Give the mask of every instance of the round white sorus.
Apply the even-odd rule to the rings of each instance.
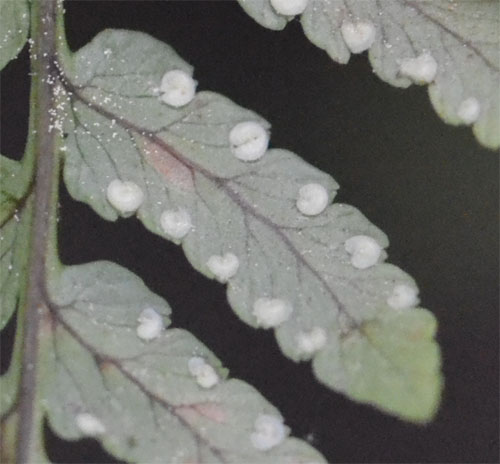
[[[257,323],[260,327],[267,328],[277,327],[288,319],[293,311],[293,308],[289,302],[276,298],[268,298],[264,297],[256,300],[253,306],[253,315],[257,318]]]
[[[375,40],[376,32],[375,26],[370,22],[361,21],[357,22],[343,21],[341,28],[342,36],[346,44],[352,53],[360,53],[370,48],[373,44]]]
[[[323,348],[327,341],[327,337],[326,332],[323,328],[319,327],[315,327],[311,330],[306,332],[300,332],[297,336],[297,344],[300,352],[307,354],[311,354]]]
[[[311,183],[303,186],[299,189],[299,193],[296,205],[298,210],[303,214],[309,216],[314,216],[322,213],[328,204],[329,199],[327,189],[321,185],[316,183]]]
[[[284,425],[282,418],[276,416],[265,414],[260,414],[254,422],[254,432],[251,433],[250,439],[253,446],[257,449],[262,451],[266,451],[282,443],[289,433],[290,432],[289,428]]]
[[[382,249],[378,243],[371,237],[363,235],[359,235],[349,238],[344,245],[346,250],[351,256],[351,264],[358,269],[366,269],[376,264],[381,254]]]
[[[199,386],[206,389],[212,388],[214,386],[219,382],[219,378],[213,367],[208,364],[205,364],[198,375],[196,376],[196,380]]]
[[[136,330],[138,337],[146,341],[152,340],[160,336],[161,333],[164,328],[164,324],[162,316],[158,313],[152,308],[145,308],[141,313],[138,318],[139,323]]]
[[[163,211],[160,217],[160,224],[163,231],[168,235],[175,239],[180,239],[186,236],[192,228],[191,216],[186,210],[182,209],[176,210],[167,210]]]
[[[400,74],[407,77],[418,84],[427,84],[433,81],[437,72],[437,63],[431,54],[426,51],[415,58],[407,58],[402,60],[400,64]]]
[[[196,357],[191,357],[188,361],[188,369],[191,374],[191,375],[196,376],[200,373],[203,367],[206,363],[205,359],[201,357],[195,356]]]
[[[464,100],[459,106],[457,112],[458,117],[460,118],[463,123],[467,124],[471,124],[475,122],[479,118],[480,112],[480,103],[475,97],[471,97]]]
[[[193,100],[194,96],[195,96],[197,83],[189,74],[181,70],[173,70],[165,73],[161,81],[160,90],[162,94],[161,99],[164,102],[173,107],[181,107],[186,105]]]
[[[207,266],[214,275],[219,282],[224,283],[236,275],[239,267],[239,259],[234,254],[230,253],[225,253],[223,256],[214,255],[209,258],[207,262]]]
[[[309,0],[271,0],[271,4],[272,6],[278,14],[289,16],[293,16],[298,15],[303,13],[308,4]]]
[[[248,121],[236,124],[231,130],[229,134],[229,141],[233,154],[239,159],[246,162],[259,160],[264,155],[267,150],[269,142],[269,135],[265,128],[260,124],[254,121]]]
[[[214,386],[219,382],[219,377],[216,372],[214,368],[206,362],[204,358],[200,357],[191,357],[188,362],[188,369],[192,376],[194,376],[199,386],[206,389],[212,388]]]
[[[98,418],[91,414],[87,413],[79,413],[76,417],[76,424],[79,429],[83,433],[88,436],[95,436],[104,434],[107,431],[104,425]]]
[[[387,302],[392,308],[397,309],[404,309],[416,306],[419,302],[418,297],[418,291],[414,288],[404,284],[399,284],[394,287],[392,292],[390,296],[388,297]]]
[[[123,181],[116,179],[109,183],[107,190],[107,198],[110,204],[118,211],[123,214],[130,214],[136,211],[141,205],[144,199],[144,195],[142,190],[136,183],[129,181]]]

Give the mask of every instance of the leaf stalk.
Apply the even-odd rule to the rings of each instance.
[[[35,153],[34,209],[31,232],[26,297],[25,303],[20,309],[20,322],[23,327],[22,366],[20,389],[18,399],[18,419],[16,459],[17,464],[35,462],[44,455],[41,423],[43,416],[40,400],[39,370],[41,322],[47,313],[46,290],[47,275],[59,268],[56,240],[59,164],[56,149],[56,134],[54,127],[55,104],[53,92],[55,63],[57,46],[57,29],[58,15],[62,15],[62,5],[56,0],[34,0],[31,4],[31,35],[32,41],[31,58],[32,80],[31,88],[30,129],[28,145]]]

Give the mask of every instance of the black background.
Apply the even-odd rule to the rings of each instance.
[[[179,248],[147,232],[135,218],[108,223],[61,191],[60,255],[66,265],[101,259],[113,260],[139,274],[151,289],[167,299],[173,309],[173,325],[190,330],[211,348],[230,370],[232,376],[249,381],[280,409],[297,437],[309,439],[331,462],[498,462],[498,333],[498,154],[479,147],[469,128],[456,128],[443,124],[432,110],[425,87],[393,88],[379,80],[372,72],[366,56],[354,56],[348,65],[338,65],[306,39],[297,20],[278,33],[259,27],[235,2],[155,1],[144,2],[98,1],[66,1],[68,40],[74,51],[89,41],[96,33],[108,27],[141,30],[170,44],[187,61],[194,65],[199,88],[220,92],[241,105],[257,111],[272,123],[272,146],[288,148],[334,176],[341,186],[337,200],[355,205],[390,237],[389,260],[413,275],[420,286],[422,302],[437,316],[446,382],[441,409],[433,423],[425,427],[410,425],[333,393],[315,381],[308,364],[295,364],[281,356],[271,332],[254,331],[236,319],[226,301],[224,287],[201,276],[190,267]],[[28,105],[28,58],[26,50],[2,72],[2,152],[13,157],[20,157],[25,142]],[[59,441],[47,430],[49,455],[56,462],[94,462],[110,460],[91,439],[68,445]]]

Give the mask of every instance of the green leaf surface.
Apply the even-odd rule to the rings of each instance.
[[[22,161],[16,161],[2,155],[0,155],[0,224],[4,224],[15,212],[16,210],[21,208],[30,192],[33,175],[33,158],[31,152],[27,152],[27,154]]]
[[[320,454],[303,441],[287,437],[268,450],[262,451],[253,447],[251,438],[257,416],[266,414],[281,418],[280,413],[254,389],[242,381],[226,378],[227,372],[207,348],[186,331],[178,329],[162,329],[153,340],[142,340],[138,335],[139,318],[146,308],[153,309],[168,326],[170,309],[163,299],[150,292],[139,278],[130,272],[110,262],[97,262],[64,268],[56,281],[52,281],[50,288],[50,322],[42,334],[46,360],[43,366],[45,407],[50,425],[59,436],[71,440],[92,436],[99,439],[107,450],[119,458],[132,462],[165,463],[205,462],[210,463],[229,462],[290,463],[325,462]],[[200,386],[188,366],[193,357],[203,358],[217,374],[218,382],[208,388]]]
[[[27,199],[23,207],[16,212],[0,227],[0,330],[2,330],[11,319],[21,303],[23,291],[26,284],[26,278],[28,255],[28,247],[32,217],[32,204],[31,199]],[[8,370],[0,378],[0,415],[3,419],[4,414],[10,411],[16,401],[20,375],[21,361],[19,357],[22,340],[16,335],[15,347]],[[21,331],[17,330],[18,336]]]
[[[22,170],[22,166],[20,162],[8,158],[0,154],[0,223],[2,224],[12,215],[16,208],[19,201],[22,197],[23,193],[20,188],[21,182],[19,181]]]
[[[16,330],[16,336],[13,349],[11,356],[10,363],[6,372],[0,376],[0,417],[2,421],[2,427],[4,422],[9,422],[8,416],[16,415],[16,406],[20,384],[22,360],[21,358],[23,341],[21,336],[22,328],[18,319]],[[0,462],[12,462],[14,459],[5,459],[5,461],[1,461],[1,453],[0,455]]]
[[[23,170],[21,163],[0,155],[0,289],[0,330],[2,330],[11,319],[22,299],[23,288],[26,283],[26,271],[28,256],[28,247],[32,217],[32,201],[30,197],[27,172]],[[13,356],[8,370],[0,378],[0,413],[2,417],[11,410],[16,399],[21,365],[19,357],[21,340],[16,337],[16,341]]]
[[[423,53],[430,53],[437,64],[437,72],[429,86],[429,93],[433,106],[441,118],[449,124],[473,124],[473,131],[481,144],[494,149],[500,147],[500,56],[498,52],[500,44],[500,20],[498,0],[385,0],[381,2],[374,0],[310,0],[300,19],[306,36],[317,46],[327,51],[331,58],[340,63],[348,63],[352,48],[348,46],[341,27],[345,23],[369,23],[375,28],[375,38],[369,47],[369,58],[375,72],[381,79],[397,87],[407,87],[413,82],[401,72],[402,60],[415,58]],[[269,1],[238,0],[245,11],[260,24],[271,29],[283,29],[291,17],[278,14]],[[477,108],[480,112],[474,117]]]
[[[29,9],[27,0],[0,0],[0,70],[3,69],[8,62],[15,58],[23,47],[27,39],[29,24]]]
[[[31,202],[29,198],[15,209],[0,228],[0,330],[7,324],[16,308],[20,297],[20,288],[24,285],[26,278],[26,270],[28,254],[28,248],[26,245],[29,241],[31,221]]]
[[[228,283],[228,300],[238,316],[253,327],[266,326],[257,315],[258,300],[265,298],[263,311],[291,312],[278,324],[273,324],[279,345],[286,355],[296,361],[318,357],[324,351],[336,353],[347,335],[366,340],[365,325],[385,320],[384,312],[396,286],[402,285],[416,292],[415,281],[399,268],[383,262],[387,255],[383,250],[373,266],[362,270],[353,265],[345,242],[354,236],[370,236],[381,249],[388,245],[387,237],[352,206],[332,203],[318,216],[306,216],[298,210],[297,201],[300,188],[306,184],[321,184],[331,203],[338,187],[333,179],[286,150],[270,149],[256,162],[244,162],[234,156],[229,141],[229,132],[240,122],[253,121],[268,129],[269,124],[257,115],[214,93],[200,91],[189,104],[181,108],[173,108],[159,99],[158,90],[163,74],[177,68],[191,74],[192,69],[168,46],[144,34],[124,31],[105,31],[77,53],[71,62],[63,64],[65,75],[62,81],[68,102],[64,113],[66,138],[64,175],[69,191],[76,199],[87,202],[104,218],[114,220],[120,215],[108,200],[106,192],[111,181],[118,180],[136,183],[144,197],[136,215],[151,231],[181,244],[191,264],[207,276],[215,278],[210,262],[228,253],[236,256],[239,267]],[[321,381],[354,398],[368,402],[409,420],[429,420],[435,411],[440,392],[439,352],[430,336],[428,342],[435,349],[426,351],[429,358],[425,368],[418,367],[433,387],[414,381],[414,361],[420,356],[418,344],[411,345],[407,369],[394,368],[400,378],[393,387],[396,403],[376,393],[370,397],[358,393],[357,382],[344,358],[316,363],[315,373]],[[188,212],[192,224],[184,238],[175,238],[165,232],[160,224],[163,211]],[[404,404],[418,402],[421,412],[416,414]],[[388,341],[387,350],[399,350],[399,343]],[[413,389],[398,387],[410,383]],[[310,335],[319,332],[312,342]]]
[[[418,422],[426,422],[437,406],[436,399],[440,395],[441,381],[435,374],[439,369],[439,355],[438,348],[433,339],[436,327],[436,321],[429,312],[419,308],[407,312],[397,313],[386,308],[374,319],[364,324],[358,332],[342,337],[338,346],[331,345],[314,359],[313,368],[320,373],[330,369],[332,373],[326,380],[327,384],[336,389],[346,392],[356,400],[376,404],[383,404],[387,410],[396,414],[405,410],[405,415]]]
[[[16,401],[20,377],[20,364],[18,359],[15,366],[0,376],[0,417],[3,421],[4,416],[8,414],[13,407]]]
[[[11,462],[15,462],[15,455],[16,443],[17,439],[16,434],[18,422],[17,414],[12,414],[4,419],[2,415],[1,429],[0,438],[0,462],[10,463]]]

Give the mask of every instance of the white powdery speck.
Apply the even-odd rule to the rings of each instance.
[[[284,300],[276,298],[268,298],[264,297],[256,300],[253,306],[253,315],[257,318],[257,323],[260,327],[267,328],[277,327],[288,319],[294,310],[291,304]]]
[[[87,413],[81,413],[76,416],[76,424],[79,429],[83,433],[88,436],[95,436],[104,434],[107,431],[104,425],[98,418],[91,414]]]
[[[297,344],[300,352],[307,354],[311,354],[323,348],[326,343],[327,339],[326,331],[320,327],[315,327],[311,330],[306,332],[300,332],[297,336]]]
[[[207,262],[207,266],[214,275],[219,282],[224,283],[236,275],[239,267],[239,259],[234,254],[230,253],[225,253],[223,256],[214,255],[209,258]]]
[[[381,254],[382,249],[378,243],[371,237],[362,235],[358,235],[350,238],[344,244],[346,250],[351,256],[351,264],[358,269],[366,269],[376,264]]]
[[[404,284],[399,284],[394,287],[392,294],[388,297],[387,302],[392,308],[397,309],[404,309],[416,306],[419,301],[418,296],[418,291],[414,288]]]
[[[271,0],[271,4],[275,11],[279,14],[289,16],[293,16],[298,15],[303,13],[307,6],[309,0]]]
[[[174,70],[166,72],[161,81],[160,87],[161,97],[162,101],[173,107],[181,107],[186,105],[193,100],[194,96],[195,96],[197,83],[189,74],[181,70]]]
[[[213,367],[204,360],[206,359],[199,357],[191,357],[188,362],[188,369],[192,376],[194,376],[199,386],[206,389],[212,388],[214,386],[219,382],[219,377]]]
[[[303,186],[299,189],[299,193],[296,205],[299,211],[303,214],[309,216],[314,216],[322,213],[328,204],[329,199],[327,190],[322,185],[315,183],[311,183]]]
[[[400,74],[407,77],[418,84],[427,84],[433,81],[436,76],[437,70],[437,63],[431,54],[426,51],[415,58],[407,58],[402,60],[400,66]]]
[[[183,209],[177,210],[167,210],[163,211],[160,217],[160,224],[162,229],[166,234],[175,239],[180,239],[186,236],[192,228],[191,216],[187,211]]]
[[[137,327],[136,332],[138,337],[146,341],[152,340],[160,336],[161,333],[164,328],[164,324],[162,316],[158,313],[152,308],[145,308],[141,313],[138,318],[139,325]]]
[[[475,97],[471,97],[466,99],[462,102],[458,108],[457,113],[458,116],[464,124],[471,124],[475,122],[479,118],[480,112],[480,103]]]
[[[261,158],[267,150],[269,142],[269,135],[265,128],[259,123],[252,121],[248,121],[239,123],[232,128],[229,134],[229,141],[233,154],[239,159],[246,162],[255,161]]]
[[[129,181],[123,181],[116,179],[109,183],[107,190],[107,198],[109,203],[118,211],[122,214],[130,214],[136,211],[141,205],[144,199],[144,195],[142,190],[136,183]]]
[[[267,451],[283,442],[290,432],[289,428],[284,425],[282,418],[276,416],[265,414],[260,414],[255,421],[254,426],[255,431],[251,433],[250,438],[252,445],[257,449],[263,451]]]
[[[370,48],[373,44],[375,40],[376,32],[375,26],[370,22],[361,21],[357,22],[343,21],[341,28],[342,36],[346,44],[352,53],[360,53]]]

